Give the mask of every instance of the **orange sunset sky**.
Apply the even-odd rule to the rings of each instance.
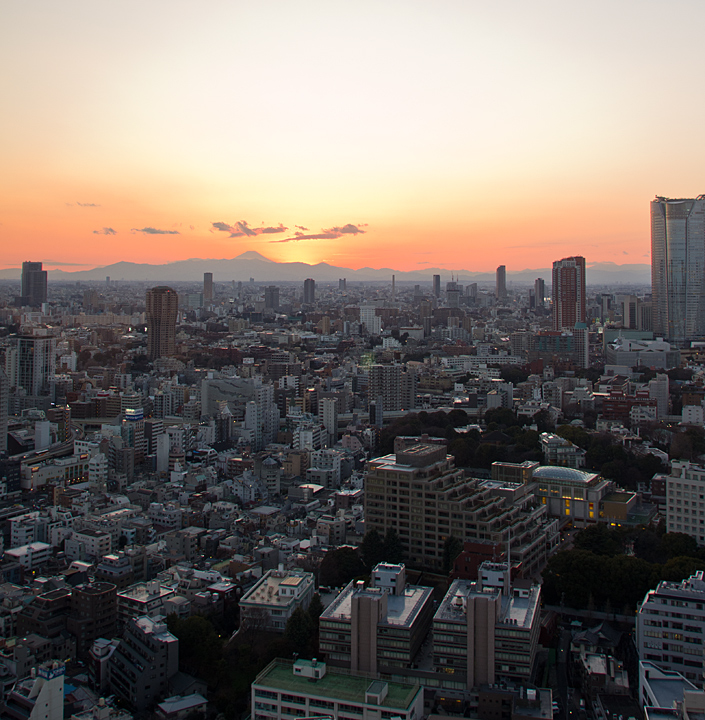
[[[578,3],[559,0],[473,1],[211,0],[207,3],[151,0],[10,2],[0,8],[0,166],[0,268],[18,267],[23,260],[42,260],[47,268],[82,269],[124,260],[158,263],[194,257],[227,259],[253,249],[274,260],[411,270],[434,266],[482,272],[505,263],[509,271],[542,267],[566,255],[583,254],[589,262],[650,263],[648,204],[655,194],[688,197],[705,192],[705,96],[699,82],[705,58],[705,2],[643,0]]]

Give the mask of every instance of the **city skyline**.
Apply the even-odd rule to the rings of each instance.
[[[633,2],[575,8],[554,1],[512,8],[454,1],[432,8],[420,3],[356,4],[354,10],[340,3],[273,4],[266,8],[235,1],[196,9],[185,3],[123,3],[118,9],[78,1],[63,5],[15,6],[5,11],[2,58],[12,70],[4,86],[8,111],[0,121],[6,138],[0,219],[3,267],[18,267],[31,255],[48,269],[96,267],[127,259],[155,263],[201,256],[227,259],[253,249],[277,261],[326,262],[343,267],[393,267],[403,272],[432,266],[490,272],[501,263],[511,272],[580,253],[594,262],[649,263],[649,222],[644,206],[654,195],[697,196],[704,153],[695,143],[685,155],[656,139],[663,134],[695,137],[705,114],[705,104],[691,91],[687,67],[697,67],[702,53],[697,33],[705,8],[690,2],[676,3],[685,12],[655,13]],[[687,112],[670,110],[687,93]],[[653,104],[653,87],[660,87],[660,103]]]

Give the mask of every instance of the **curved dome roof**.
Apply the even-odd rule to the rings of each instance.
[[[543,479],[564,480],[579,482],[587,482],[596,475],[595,473],[582,471],[574,468],[558,466],[540,466],[534,470],[532,478],[536,479],[545,478]]]

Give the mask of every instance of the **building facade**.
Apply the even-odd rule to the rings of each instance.
[[[130,620],[123,633],[122,639],[108,662],[108,673],[110,689],[138,710],[143,710],[168,695],[168,681],[178,670],[178,639],[168,631],[163,617],[139,617]]]
[[[666,478],[666,519],[668,532],[684,533],[691,536],[699,545],[705,545],[705,467],[685,461],[679,461],[673,460],[671,464],[671,473]]]
[[[416,373],[400,365],[370,365],[369,373],[368,396],[371,402],[375,402],[382,397],[383,411],[389,411],[409,410],[416,408],[416,395],[418,384]]]
[[[705,581],[702,570],[680,582],[661,581],[655,590],[649,590],[637,611],[636,630],[636,643],[640,661],[651,661],[663,670],[680,672],[689,680],[702,684],[703,664],[703,637],[705,629]]]

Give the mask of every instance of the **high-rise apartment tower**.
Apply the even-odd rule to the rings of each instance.
[[[553,322],[553,329],[558,331],[565,330],[572,331],[577,323],[586,323],[586,272],[585,257],[576,256],[562,259],[553,263],[552,280]]]
[[[545,295],[545,283],[543,278],[536,278],[534,287],[535,297],[535,303],[536,307],[544,307]]]
[[[506,265],[500,265],[496,271],[496,295],[497,299],[501,299],[506,298],[507,294],[506,283]]]
[[[23,262],[21,280],[21,291],[23,302],[33,307],[39,307],[43,303],[47,301],[47,271],[43,270],[41,262],[34,262],[29,261]]]
[[[203,290],[203,300],[204,304],[208,304],[212,302],[213,298],[213,273],[209,272],[204,273]]]
[[[151,359],[173,356],[175,352],[176,323],[178,311],[178,294],[172,288],[165,286],[158,286],[147,291],[146,300],[146,308],[148,343],[148,354]]]
[[[310,278],[309,278],[304,281],[304,285],[303,300],[304,304],[315,304],[315,280]]]

